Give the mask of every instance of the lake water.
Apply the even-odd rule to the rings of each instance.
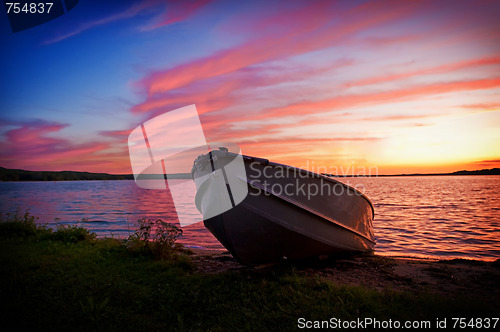
[[[372,201],[375,208],[374,226],[377,244],[374,251],[378,254],[386,255],[440,258],[466,258],[493,260],[500,258],[500,176],[430,176],[420,177],[345,178],[340,180],[362,190]],[[143,217],[160,218],[173,222],[177,220],[175,208],[167,191],[142,189],[136,186],[134,181],[72,181],[50,182],[0,182],[0,210],[1,214],[23,212],[27,209],[42,222],[52,224],[73,224],[78,221],[101,236],[125,237],[134,232],[137,220]],[[194,184],[185,188],[185,200],[180,206],[184,217],[196,223],[183,228],[185,235],[178,241],[190,246],[196,246],[212,249],[223,249],[222,245],[204,228],[201,216],[194,206]]]

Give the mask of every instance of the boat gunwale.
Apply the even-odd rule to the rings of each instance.
[[[369,204],[372,210],[372,219],[375,220],[375,211],[374,206],[372,202],[364,193],[353,187],[347,184],[333,178],[297,167],[279,163],[270,161],[268,159],[250,156],[227,151],[217,150],[215,149],[204,155],[205,157],[210,159],[213,158],[213,155],[224,157],[232,156],[236,158],[240,154],[244,160],[255,162],[264,165],[268,165],[274,167],[280,167],[293,170],[298,170],[299,173],[304,173],[308,175],[334,183],[339,184],[343,186],[356,192],[357,195],[365,199]],[[199,160],[195,160],[193,167],[192,174],[194,179],[194,168],[198,161]]]
[[[243,155],[243,158],[249,160],[274,167],[284,167],[288,169],[294,169],[312,176],[315,177],[326,180],[333,183],[339,184],[347,188],[355,191],[357,195],[362,197],[369,203],[372,210],[372,217],[374,220],[375,213],[373,204],[369,198],[363,193],[357,189],[349,185],[330,177],[317,173],[310,171],[297,167],[270,161],[266,159],[257,158],[250,156]],[[227,152],[230,153],[232,152]]]

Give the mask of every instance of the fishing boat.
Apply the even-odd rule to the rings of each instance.
[[[243,155],[229,151],[224,147],[196,157],[191,173],[197,188],[195,203],[198,209],[203,215],[204,225],[239,262],[248,265],[257,265],[274,263],[287,259],[292,260],[350,252],[364,252],[373,250],[375,243],[373,228],[374,209],[372,203],[363,193],[335,179],[299,168],[273,162],[266,159]]]

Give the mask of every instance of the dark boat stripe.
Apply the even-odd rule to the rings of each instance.
[[[222,166],[221,169],[224,179],[228,193],[233,209],[236,206],[228,180],[225,170]]]

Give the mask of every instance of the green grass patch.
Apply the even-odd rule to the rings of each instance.
[[[468,298],[447,298],[427,293],[398,292],[387,290],[382,292],[361,287],[337,285],[317,277],[303,275],[291,265],[262,270],[245,269],[241,271],[208,275],[193,272],[193,265],[187,253],[176,251],[174,243],[168,256],[157,255],[146,250],[131,250],[129,242],[111,238],[79,237],[80,230],[65,229],[71,236],[54,236],[59,230],[50,231],[38,226],[30,233],[20,226],[0,222],[0,293],[2,330],[95,330],[99,331],[148,330],[188,331],[197,330],[220,331],[245,330],[280,330],[285,331],[297,329],[298,318],[323,321],[334,317],[343,320],[353,320],[369,317],[379,320],[428,320],[435,324],[436,318],[452,317],[486,317],[497,312],[478,301]]]

